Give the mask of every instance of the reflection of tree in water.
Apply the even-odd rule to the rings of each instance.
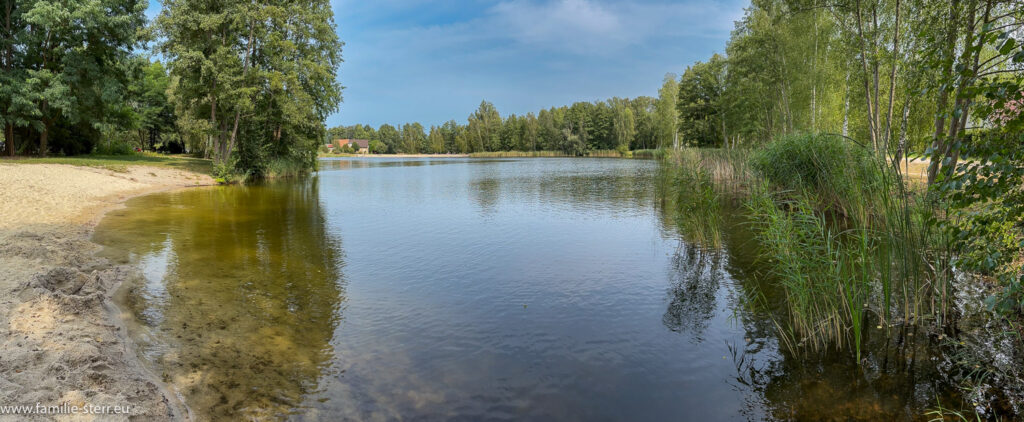
[[[565,159],[559,161],[543,160],[544,166],[530,166],[514,162],[505,167],[495,166],[482,166],[474,168],[475,173],[470,182],[470,194],[485,214],[493,212],[500,201],[519,202],[537,201],[547,206],[587,211],[598,210],[604,212],[629,214],[649,209],[653,196],[651,179],[654,167],[649,162],[635,161]]]
[[[472,181],[470,185],[470,192],[472,197],[478,205],[482,214],[490,214],[495,211],[500,198],[500,194],[501,184],[499,179],[494,177],[483,177]]]
[[[710,320],[715,314],[717,303],[717,296],[724,274],[722,263],[723,259],[719,252],[703,249],[681,241],[680,244],[672,258],[670,276],[672,283],[668,292],[670,298],[668,307],[663,317],[663,322],[666,327],[675,332],[691,332],[695,341],[700,342]]]
[[[281,418],[296,411],[306,395],[317,390],[320,379],[332,360],[331,340],[340,318],[340,307],[344,299],[340,242],[326,233],[316,179],[293,183],[195,190],[151,197],[111,220],[102,243],[118,245],[137,256],[151,254],[159,248],[168,248],[165,278],[161,280],[167,291],[162,297],[129,296],[129,308],[138,315],[157,308],[162,318],[150,327],[142,346],[144,355],[154,360],[164,380],[183,393],[193,410],[203,419],[218,420]]]

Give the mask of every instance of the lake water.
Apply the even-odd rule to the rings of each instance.
[[[740,227],[726,232],[726,248],[709,252],[691,245],[677,232],[672,211],[663,209],[656,187],[657,161],[612,159],[369,159],[322,160],[320,172],[311,178],[258,185],[192,189],[137,198],[105,218],[94,235],[108,258],[140,267],[144,277],[126,284],[118,296],[141,354],[153,371],[183,396],[198,420],[277,419],[312,420],[857,420],[921,419],[938,398],[950,398],[954,389],[938,381],[935,356],[907,352],[907,346],[880,345],[868,335],[864,361],[860,365],[845,351],[800,358],[779,351],[771,319],[743,305],[751,295],[771,289],[759,274],[752,241]]]

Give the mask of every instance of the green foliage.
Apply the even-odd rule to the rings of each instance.
[[[220,184],[228,184],[236,182],[240,179],[239,175],[236,173],[232,164],[231,163],[220,163],[214,163],[211,174],[216,182]]]
[[[955,248],[959,253],[956,260],[958,266],[973,273],[993,277],[1001,287],[999,294],[989,299],[989,307],[1000,312],[1024,312],[1024,250],[1024,163],[1024,151],[1020,146],[1024,139],[1024,134],[1008,131],[989,130],[974,134],[962,149],[964,159],[949,176],[940,176],[932,191],[947,201],[951,224],[946,227]]]
[[[138,44],[140,31],[145,21],[143,13],[146,3],[114,0],[80,1],[10,0],[3,9],[3,29],[0,33],[0,125],[3,129],[3,136],[9,155],[34,152],[44,156],[50,152],[69,154],[88,153],[102,136],[100,128],[112,124],[120,124],[127,112],[123,107],[132,51]]]
[[[677,108],[679,115],[680,136],[687,146],[711,146],[724,144],[724,130],[726,126],[723,97],[725,85],[725,58],[715,53],[707,63],[698,62],[686,69],[681,78],[679,85]]]
[[[795,191],[805,190],[813,192],[816,200],[822,201],[822,205],[835,206],[844,212],[865,205],[869,198],[875,197],[882,184],[881,170],[869,152],[864,148],[840,137],[827,135],[798,134],[782,136],[755,151],[751,158],[751,167],[762,175],[767,181],[781,189]]]
[[[374,153],[470,153],[512,151],[560,151],[563,155],[582,156],[594,151],[615,150],[621,156],[628,156],[631,148],[649,148],[669,143],[675,131],[665,130],[669,139],[660,139],[657,125],[666,128],[675,123],[662,123],[656,115],[655,99],[647,97],[638,97],[633,99],[614,98],[601,102],[578,102],[569,106],[557,107],[522,116],[512,115],[502,118],[497,109],[491,102],[483,101],[475,112],[468,117],[465,125],[452,121],[426,129],[419,123],[407,123],[397,127],[386,124],[376,130],[361,124],[335,127],[328,130],[328,139],[357,138],[380,142],[387,146],[385,150],[374,149]],[[675,121],[674,113],[663,112],[661,118]],[[669,102],[674,105],[674,94]]]
[[[239,172],[254,177],[264,176],[273,160],[279,159],[313,168],[317,150],[328,134],[322,122],[341,102],[341,87],[336,80],[336,70],[341,61],[342,42],[337,37],[330,3],[324,0],[307,0],[296,2],[262,0],[257,2],[194,0],[170,0],[163,3],[163,9],[156,20],[156,29],[160,39],[159,50],[168,60],[174,94],[172,98],[182,120],[189,122],[190,137],[204,139],[204,153],[222,163],[233,162]]]
[[[382,142],[378,140],[371,140],[368,145],[369,152],[375,154],[379,154],[386,153],[387,149],[386,145]]]

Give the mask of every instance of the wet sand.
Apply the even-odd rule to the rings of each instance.
[[[0,406],[99,406],[127,406],[128,412],[119,414],[75,414],[22,415],[0,414],[0,421],[29,420],[186,420],[185,409],[138,360],[120,322],[119,312],[110,299],[112,292],[135,272],[130,268],[114,266],[94,255],[100,248],[90,241],[93,228],[105,212],[118,207],[130,197],[171,189],[214,184],[209,176],[174,169],[129,165],[122,171],[54,164],[0,164],[0,375]]]

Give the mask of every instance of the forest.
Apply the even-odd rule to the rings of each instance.
[[[149,2],[136,0],[62,1],[38,0],[5,0],[0,11],[0,115],[5,155],[60,155],[128,153],[137,148],[190,153],[214,160],[218,173],[241,173],[256,176],[269,172],[284,173],[314,168],[317,147],[325,135],[324,118],[339,107],[342,88],[336,79],[343,44],[337,36],[330,2],[322,0],[244,2],[240,1],[165,0],[158,16],[148,23],[144,13]]]
[[[397,125],[383,124],[378,129],[362,124],[334,127],[328,130],[329,139],[369,139],[372,153],[471,153],[505,151],[557,151],[574,156],[597,150],[627,151],[641,149],[656,149],[668,146],[665,142],[674,136],[675,90],[665,90],[663,98],[639,97],[632,99],[615,98],[601,102],[577,102],[569,106],[555,107],[519,116],[512,114],[503,118],[492,103],[485,101],[469,116],[465,125],[453,120],[427,129],[419,122]]]

